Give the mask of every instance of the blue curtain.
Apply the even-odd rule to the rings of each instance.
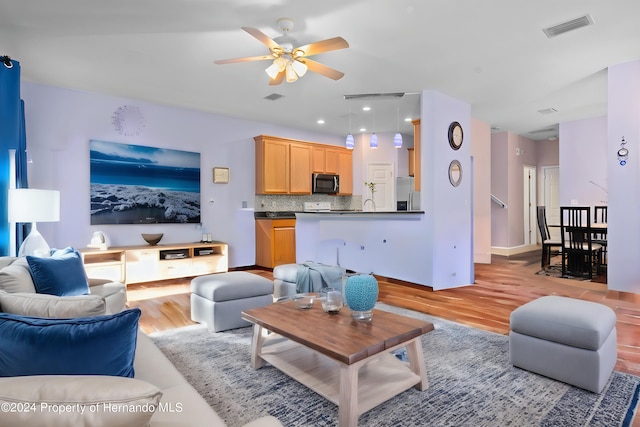
[[[0,256],[10,254],[10,249],[8,215],[7,204],[8,206],[7,195],[10,182],[10,170],[9,149],[15,149],[17,153],[21,151],[20,144],[21,136],[25,140],[23,108],[20,98],[20,63],[12,60],[10,69],[4,62],[0,62]],[[23,169],[20,165],[16,164],[16,168]],[[26,167],[22,172],[26,174]]]

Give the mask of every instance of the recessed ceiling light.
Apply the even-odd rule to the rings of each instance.
[[[412,118],[411,117],[407,117],[403,120],[406,122],[411,122],[412,120]]]
[[[367,106],[366,106],[361,109],[364,111],[370,111],[371,109],[371,107]]]
[[[324,124],[325,122],[326,121],[322,119],[318,119],[317,122],[317,124]]]
[[[365,132],[367,129],[363,127],[364,128],[360,128],[359,131],[361,132]]]

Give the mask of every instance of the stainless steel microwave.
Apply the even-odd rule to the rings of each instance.
[[[339,175],[333,174],[328,174],[314,173],[312,176],[312,192],[318,194],[335,194],[339,192]]]

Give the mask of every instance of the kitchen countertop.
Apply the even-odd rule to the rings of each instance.
[[[255,219],[296,219],[296,213],[300,213],[318,215],[361,215],[359,214],[370,215],[383,214],[387,215],[391,214],[393,215],[424,214],[425,212],[421,210],[401,211],[372,211],[350,210],[334,210],[330,211],[322,211],[318,212],[308,211],[305,212],[301,211],[257,211],[253,214]]]

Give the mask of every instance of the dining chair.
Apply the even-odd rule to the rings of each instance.
[[[606,228],[604,232],[597,232],[593,233],[593,242],[598,243],[602,245],[602,255],[601,264],[606,266],[607,262],[607,235]],[[594,219],[593,223],[606,224],[607,222],[607,214],[608,212],[606,204],[605,206],[594,206],[594,214],[593,219]]]
[[[592,279],[594,266],[595,266],[599,275],[602,250],[602,244],[592,242],[591,213],[591,207],[584,207],[571,206],[569,207],[561,207],[561,229],[562,251],[562,277],[567,276],[584,277]]]
[[[550,264],[551,254],[553,250],[558,255],[562,247],[562,243],[560,239],[551,239],[549,229],[546,218],[546,206],[537,206],[537,221],[542,243],[541,269],[542,267],[543,269]]]

